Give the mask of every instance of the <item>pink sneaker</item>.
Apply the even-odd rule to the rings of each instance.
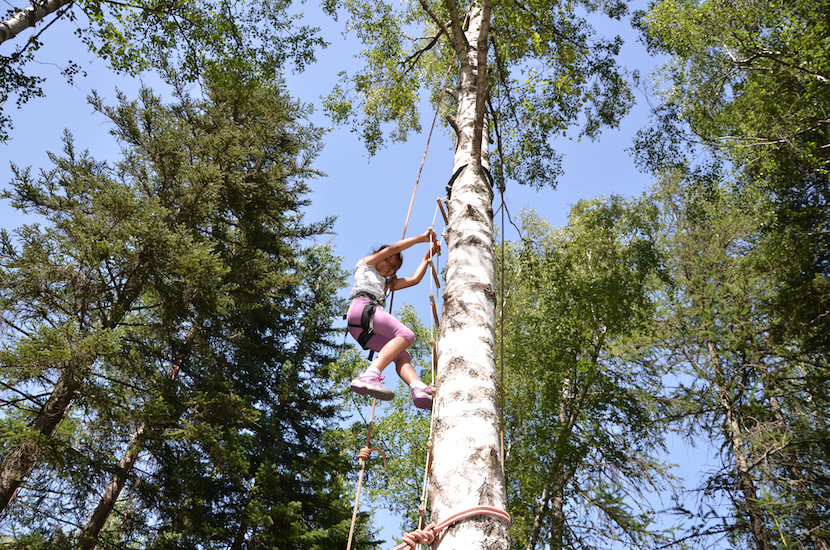
[[[411,391],[414,405],[419,409],[430,410],[432,409],[433,401],[432,394],[433,390],[433,386],[429,386],[425,388],[412,388]]]
[[[394,397],[394,392],[382,384],[383,376],[375,374],[372,372],[364,372],[350,382],[350,388],[357,393],[361,395],[369,395],[383,401],[391,401]]]

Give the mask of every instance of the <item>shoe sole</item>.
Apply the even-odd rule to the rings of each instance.
[[[416,398],[412,400],[414,405],[417,408],[425,410],[432,410],[433,401],[432,399],[424,398]]]
[[[361,395],[367,395],[383,401],[391,401],[394,397],[394,392],[393,392],[387,388],[375,388],[352,384],[350,387],[353,391]]]

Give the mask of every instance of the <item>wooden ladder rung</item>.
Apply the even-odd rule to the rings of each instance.
[[[432,272],[433,278],[438,288],[440,288],[441,287],[439,277],[436,269],[433,263],[430,259],[428,262]]]
[[[446,224],[447,225],[449,224],[448,217],[444,207],[442,198],[437,198],[438,205],[439,207]]]
[[[440,325],[435,302],[434,295],[430,293],[430,299],[431,307],[436,327],[439,327]]]

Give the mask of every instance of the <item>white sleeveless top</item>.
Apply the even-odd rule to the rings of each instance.
[[[365,292],[370,294],[376,298],[380,303],[385,303],[385,293],[386,279],[380,275],[377,269],[374,265],[368,265],[361,259],[356,265],[353,271],[354,281],[354,286],[349,297],[351,301],[358,293]]]

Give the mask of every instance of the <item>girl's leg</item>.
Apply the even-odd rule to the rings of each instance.
[[[418,408],[430,410],[433,402],[432,395],[433,386],[426,386],[420,379],[411,364],[410,359],[402,356],[396,359],[396,369],[398,374],[403,381],[409,385],[414,404]]]
[[[413,383],[421,381],[411,364],[409,360],[401,360],[396,362],[396,370],[399,376],[407,385],[412,386]]]
[[[351,389],[360,394],[367,394],[382,400],[391,400],[394,396],[394,392],[383,385],[381,371],[394,360],[409,363],[411,356],[406,349],[414,340],[414,333],[396,319],[381,308],[376,308],[373,325],[374,334],[366,343],[367,347],[378,352],[378,356],[366,371],[353,380],[350,385]],[[347,318],[350,325],[359,324],[363,309],[369,300],[359,299],[352,302]],[[359,328],[350,327],[350,332],[356,339],[363,330]]]
[[[396,336],[381,346],[377,356],[372,363],[371,367],[375,368],[380,372],[393,361],[395,361],[399,358],[405,358],[407,364],[411,357],[409,353],[404,353],[406,349],[410,346],[412,342],[404,337],[400,336]],[[369,343],[370,347],[374,338]],[[400,369],[398,371],[400,376]]]
[[[376,308],[373,325],[374,335],[366,342],[367,348],[379,352],[371,367],[381,372],[391,363],[403,355],[408,361],[412,358],[406,350],[414,341],[414,333],[394,317],[381,308]],[[352,325],[359,325],[364,306],[369,303],[368,299],[361,298],[354,301],[347,316],[348,323]],[[350,327],[350,334],[356,339],[363,330],[358,327]]]
[[[422,409],[432,409],[432,387],[427,387],[419,378],[411,364],[411,354],[406,350],[414,340],[414,333],[399,321],[382,309],[376,308],[373,328],[374,334],[365,345],[378,352],[378,356],[366,371],[353,380],[350,385],[351,389],[360,394],[367,394],[382,400],[391,400],[394,396],[394,392],[383,385],[381,372],[394,360],[398,374],[405,383],[410,386],[415,406]],[[359,324],[363,309],[368,301],[367,299],[359,299],[354,301],[347,316],[349,324]],[[361,329],[352,327],[350,331],[355,339],[359,336]]]

